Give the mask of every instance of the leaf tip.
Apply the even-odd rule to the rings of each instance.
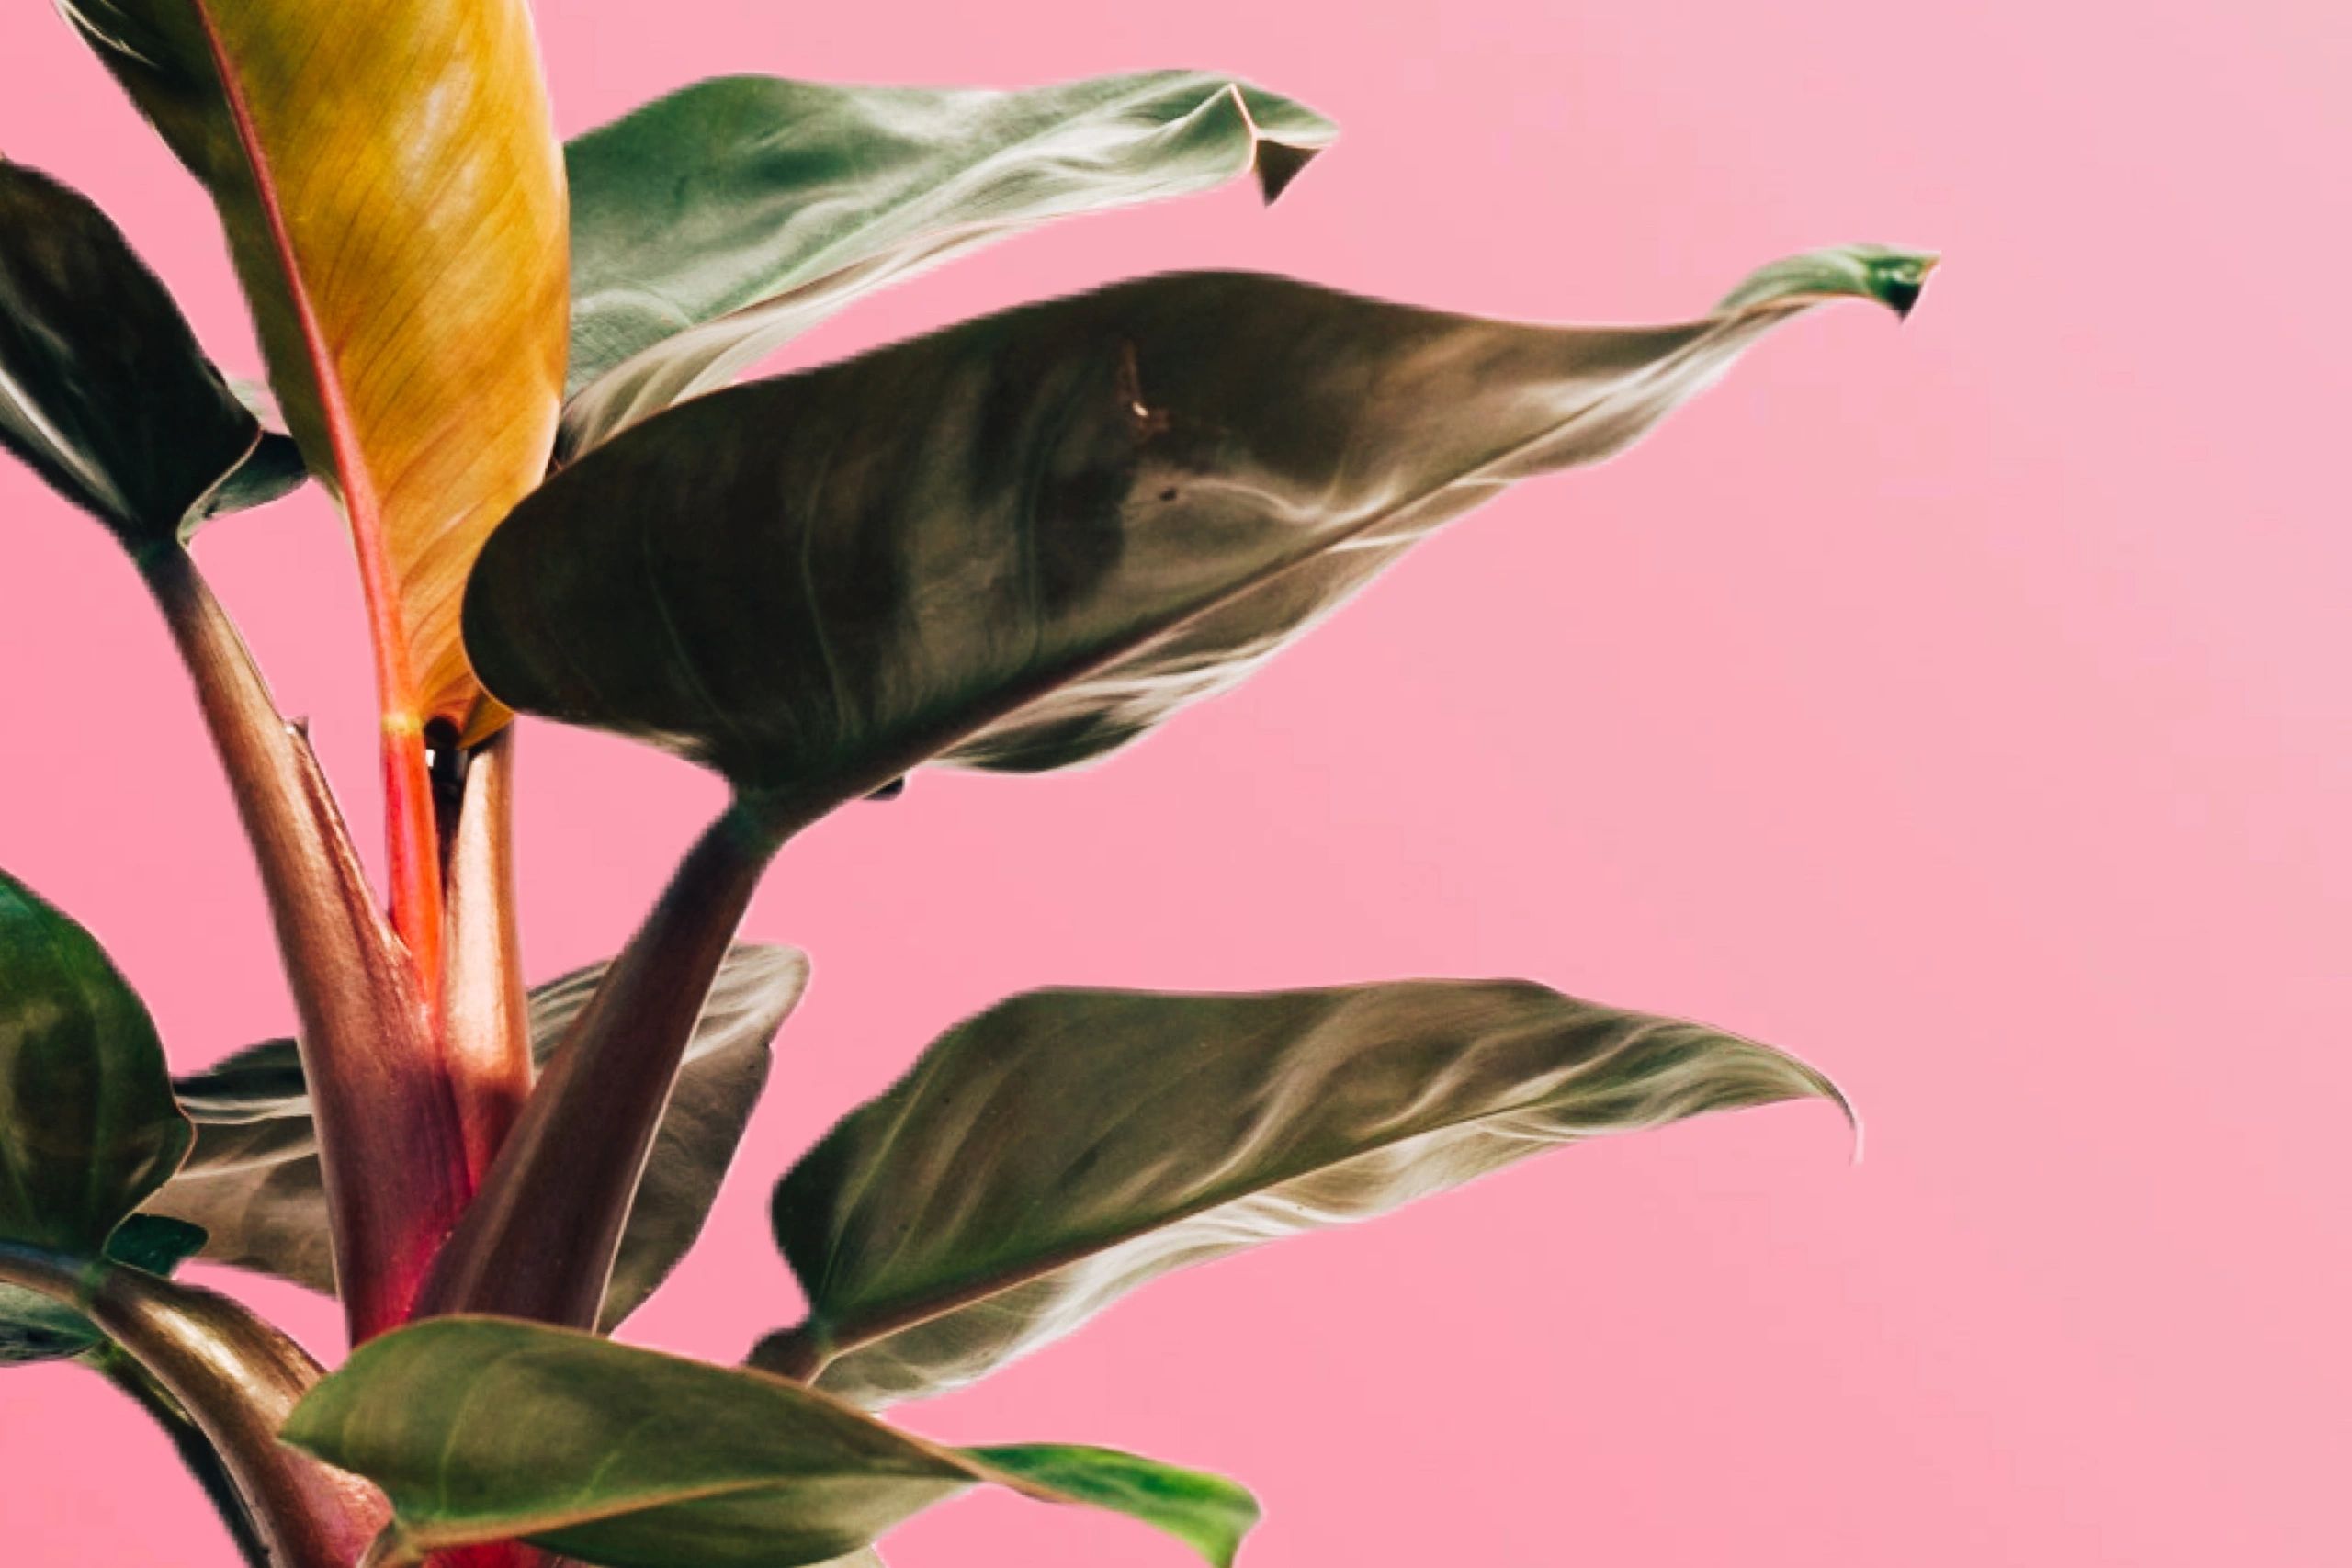
[[[1718,304],[1721,311],[1793,307],[1840,298],[1866,299],[1885,306],[1900,319],[1908,318],[1918,302],[1928,278],[1941,262],[1940,254],[1865,243],[1809,252],[1778,260],[1754,272]]]
[[[1262,140],[1257,145],[1254,166],[1263,203],[1271,208],[1322,150],[1318,147],[1306,147]]]
[[[1238,81],[1227,83],[1227,95],[1250,135],[1250,171],[1256,177],[1264,205],[1272,206],[1313,160],[1337,139],[1338,125],[1298,104],[1278,101],[1279,116],[1290,122],[1280,131],[1269,130],[1250,103],[1248,89]]]
[[[1898,320],[1907,320],[1917,304],[1928,277],[1941,263],[1940,253],[1889,251],[1865,264],[1872,280],[1872,294],[1896,314]]]
[[[1815,1097],[1826,1100],[1837,1109],[1847,1123],[1850,1136],[1849,1166],[1859,1166],[1863,1161],[1865,1142],[1865,1122],[1858,1108],[1841,1087],[1826,1074],[1792,1056],[1785,1057],[1804,1078]]]

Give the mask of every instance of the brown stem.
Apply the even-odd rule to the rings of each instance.
[[[376,905],[337,806],[303,734],[280,716],[243,642],[185,552],[167,547],[150,553],[140,564],[189,671],[259,865],[298,1017],[300,1056],[316,1112],[322,1168],[333,1229],[338,1285],[355,1344],[403,1321],[439,1242],[449,1233],[471,1191],[454,1100],[441,1077],[432,1031],[404,951]]]
[[[221,1463],[272,1562],[283,1568],[350,1568],[390,1516],[382,1498],[367,1483],[278,1443],[276,1435],[297,1402],[322,1375],[319,1364],[291,1340],[229,1298],[128,1269],[101,1265],[85,1269],[71,1258],[32,1248],[0,1243],[0,1280],[75,1304],[193,1420]]]
[[[790,830],[739,802],[723,813],[684,857],[662,897],[607,975],[549,1064],[471,1208],[446,1247],[417,1306],[418,1314],[481,1312],[589,1329],[594,1326],[626,1219],[683,1056],[710,986],[763,872]]]
[[[526,992],[522,979],[514,889],[513,820],[514,728],[510,726],[477,750],[466,771],[447,857],[446,967],[443,987],[443,1060],[455,1100],[471,1181],[479,1186],[512,1128],[531,1088],[533,1071]]]
[[[223,1462],[196,1423],[145,1370],[114,1345],[108,1344],[82,1359],[96,1372],[141,1408],[172,1442],[184,1465],[203,1488],[248,1568],[271,1568],[268,1552]]]

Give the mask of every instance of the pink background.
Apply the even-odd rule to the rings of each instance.
[[[1049,982],[1241,988],[1424,974],[1532,976],[1596,997],[1716,1020],[1795,1048],[1840,1076],[1871,1120],[1861,1167],[1825,1109],[1774,1110],[1552,1157],[1367,1228],[1311,1237],[1153,1286],[1077,1338],[907,1420],[952,1439],[1104,1441],[1236,1473],[1267,1500],[1256,1566],[2341,1563],[2351,1292],[2342,1110],[2352,1089],[2352,763],[2345,449],[2347,13],[2320,3],[1590,6],[1431,1],[786,7],[756,0],[564,3],[542,25],[565,130],[718,72],[1009,85],[1170,63],[1227,68],[1314,102],[1347,128],[1341,145],[1269,216],[1238,191],[1023,240],[854,311],[795,354],[824,357],[981,309],[1148,269],[1246,265],[1423,302],[1532,317],[1670,319],[1786,250],[1858,237],[1941,246],[1951,259],[1911,327],[1852,308],[1788,333],[1623,463],[1518,491],[1432,547],[1246,689],[1097,772],[1043,781],[924,774],[898,806],[853,808],[786,855],[748,930],[811,949],[819,975],[707,1240],[635,1337],[728,1359],[797,1308],[762,1220],[768,1182],[840,1110],[887,1083],[938,1029],[1004,992]],[[0,860],[101,931],[188,1066],[289,1023],[252,874],[164,637],[103,534],[7,468]],[[0,1506],[11,1563],[226,1565],[232,1555],[158,1438],[85,1373],[44,1368],[0,1380]],[[624,744],[533,728],[525,749],[526,941],[537,976],[610,953],[719,794],[709,778]],[[116,212],[232,368],[255,364],[202,200],[45,7],[0,10],[0,149],[79,183]],[[199,552],[360,813],[373,812],[366,669],[347,555],[317,493],[209,535]],[[989,1497],[942,1509],[892,1540],[894,1568],[1177,1568],[1182,1550],[1125,1522]],[[327,1349],[331,1314],[289,1289],[247,1290]]]

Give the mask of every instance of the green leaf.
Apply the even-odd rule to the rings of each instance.
[[[187,1151],[192,1131],[175,1104],[159,1041],[145,1009],[89,932],[5,873],[0,873],[0,1239],[84,1258],[96,1258],[118,1224],[169,1178]]]
[[[277,427],[284,422],[265,385],[233,378],[228,383],[237,398],[263,424],[262,438],[252,453],[203,503],[199,514],[204,521],[261,505],[302,487],[309,479],[309,470],[297,443]]]
[[[60,494],[99,518],[133,552],[186,537],[203,519],[281,494],[283,447],[269,439],[201,349],[175,302],[105,214],[82,196],[37,171],[0,160],[0,443],[24,460]]]
[[[376,1338],[308,1395],[282,1430],[283,1440],[376,1483],[391,1499],[396,1517],[370,1562],[414,1563],[434,1551],[514,1538],[609,1568],[791,1568],[851,1554],[914,1513],[982,1483],[1003,1483],[1035,1498],[1113,1508],[1169,1532],[1224,1568],[1256,1507],[1234,1483],[1108,1450],[1066,1447],[954,1450],[895,1430],[811,1390],[756,1372],[715,1367],[561,1329],[495,1318],[439,1318]]]
[[[1209,189],[1254,168],[1269,201],[1337,132],[1330,123],[1292,101],[1212,73],[1161,70],[1014,92],[837,85],[742,75],[696,84],[575,140],[567,148],[573,260],[571,349],[562,446],[574,455],[662,408],[716,387],[858,297],[948,257],[1057,218]]]
[[[1103,755],[1197,700],[1230,688],[1433,530],[1520,479],[1605,457],[1626,446],[1770,327],[1826,299],[1907,299],[1930,263],[1924,257],[1861,246],[1812,256],[1792,282],[1745,288],[1739,305],[1679,327],[1586,329],[1503,323],[1375,302],[1249,274],[1164,276],[987,318],[834,367],[709,394],[629,431],[550,479],[493,534],[468,586],[466,638],[484,682],[511,706],[648,740],[714,767],[781,821],[804,820],[933,760],[1020,772],[1065,767]]]
[[[808,1324],[763,1343],[752,1361],[871,1406],[956,1388],[1073,1330],[1115,1298],[1164,1273],[1266,1241],[1377,1214],[1551,1148],[1721,1111],[1811,1096],[1843,1102],[1828,1079],[1787,1055],[1705,1026],[1602,1007],[1522,982],[1420,981],[1240,997],[1050,989],[1011,998],[941,1037],[901,1082],[844,1120],[779,1183],[772,1209],[778,1240],[811,1303]]]
[[[334,1290],[327,1212],[307,1089],[293,1042],[279,1039],[255,1045],[176,1084],[182,1105],[197,1126],[196,1147],[181,1172],[149,1201],[150,1210],[191,1222],[209,1232],[206,1258],[272,1273],[324,1292]],[[603,1328],[616,1326],[650,1296],[696,1239],[767,1076],[772,1040],[806,987],[808,967],[805,955],[788,947],[741,943],[729,950],[702,1015],[637,1194],[603,1310]],[[529,1020],[535,1058],[544,1064],[593,994],[607,965],[599,963],[533,990]]]
[[[18,1285],[0,1283],[0,1367],[68,1359],[94,1350],[105,1338],[101,1330],[80,1313],[51,1297]],[[117,1229],[106,1247],[106,1257],[158,1276],[167,1276],[201,1247],[204,1236],[198,1228],[157,1216],[132,1213]]]
[[[1259,1523],[1261,1509],[1247,1489],[1223,1477],[1181,1470],[1111,1450],[1064,1444],[978,1448],[965,1451],[994,1468],[1069,1499],[1131,1516],[1182,1540],[1207,1562],[1224,1568],[1233,1562],[1245,1535]]]

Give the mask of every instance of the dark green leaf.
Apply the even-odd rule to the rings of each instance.
[[[746,76],[698,83],[576,140],[566,149],[571,204],[573,316],[564,447],[574,454],[670,404],[718,386],[859,296],[952,255],[1056,218],[1208,189],[1255,167],[1269,200],[1337,131],[1302,106],[1217,74],[1165,70],[1014,92],[837,85]]]
[[[207,1071],[177,1080],[181,1103],[197,1126],[196,1148],[182,1171],[150,1201],[152,1211],[193,1222],[208,1230],[207,1258],[273,1273],[322,1292],[334,1291],[327,1213],[307,1091],[293,1042],[279,1039],[246,1049]],[[604,1307],[603,1325],[608,1330],[640,1305],[695,1240],[766,1077],[772,1040],[805,987],[808,966],[803,953],[780,946],[741,944],[729,951],[704,1010],[636,1198]],[[539,987],[530,997],[534,1057],[544,1063],[588,1000],[607,966],[600,963]]]
[[[0,873],[0,1238],[86,1259],[97,1258],[117,1225],[175,1171],[193,1135],[175,1102],[159,1041],[145,1009],[90,933],[5,873]]]
[[[275,426],[283,422],[266,387],[232,378],[230,389],[264,426],[260,441],[241,466],[230,474],[201,505],[200,517],[203,521],[265,504],[302,486],[309,479],[308,468],[296,441]]]
[[[95,514],[133,551],[184,537],[204,518],[281,494],[283,448],[271,442],[203,353],[175,304],[105,214],[83,197],[38,172],[0,160],[0,443],[28,462],[59,493]]]
[[[517,1536],[581,1561],[620,1568],[777,1568],[829,1562],[857,1551],[912,1514],[981,1483],[1003,1483],[1041,1500],[1088,1504],[1128,1514],[1178,1537],[1221,1568],[1256,1515],[1248,1495],[1231,1483],[1106,1450],[1065,1446],[956,1451],[894,1430],[820,1393],[761,1373],[715,1367],[561,1329],[492,1318],[442,1318],[399,1330],[367,1344],[303,1401],[282,1431],[286,1441],[376,1483],[392,1500],[395,1520],[371,1562],[414,1563],[433,1551]]]
[[[1012,998],[941,1037],[898,1086],[842,1121],[778,1186],[773,1210],[779,1242],[812,1303],[808,1325],[763,1343],[752,1359],[869,1406],[956,1387],[1072,1330],[1121,1294],[1170,1270],[1295,1233],[1375,1215],[1550,1148],[1720,1111],[1805,1097],[1839,1098],[1827,1079],[1783,1053],[1702,1026],[1585,1003],[1524,982],[1421,981],[1248,997],[1048,990]]]
[[[104,1337],[97,1326],[70,1306],[49,1296],[20,1286],[0,1283],[0,1367],[73,1358],[95,1348]],[[202,1247],[204,1234],[195,1227],[157,1216],[135,1213],[122,1222],[107,1243],[106,1256],[158,1276],[167,1276]]]
[[[486,684],[510,706],[648,739],[714,767],[786,821],[869,794],[926,759],[1025,772],[1082,763],[1137,737],[1190,703],[1229,688],[1433,530],[1519,479],[1607,457],[1627,446],[1771,326],[1826,299],[1906,299],[1929,264],[1917,255],[1855,247],[1782,265],[1724,311],[1681,326],[1587,330],[1501,323],[1363,300],[1285,280],[1238,274],[1163,276],[989,318],[834,367],[710,394],[634,428],[553,478],[494,533],[470,581],[465,610],[469,649]]]

